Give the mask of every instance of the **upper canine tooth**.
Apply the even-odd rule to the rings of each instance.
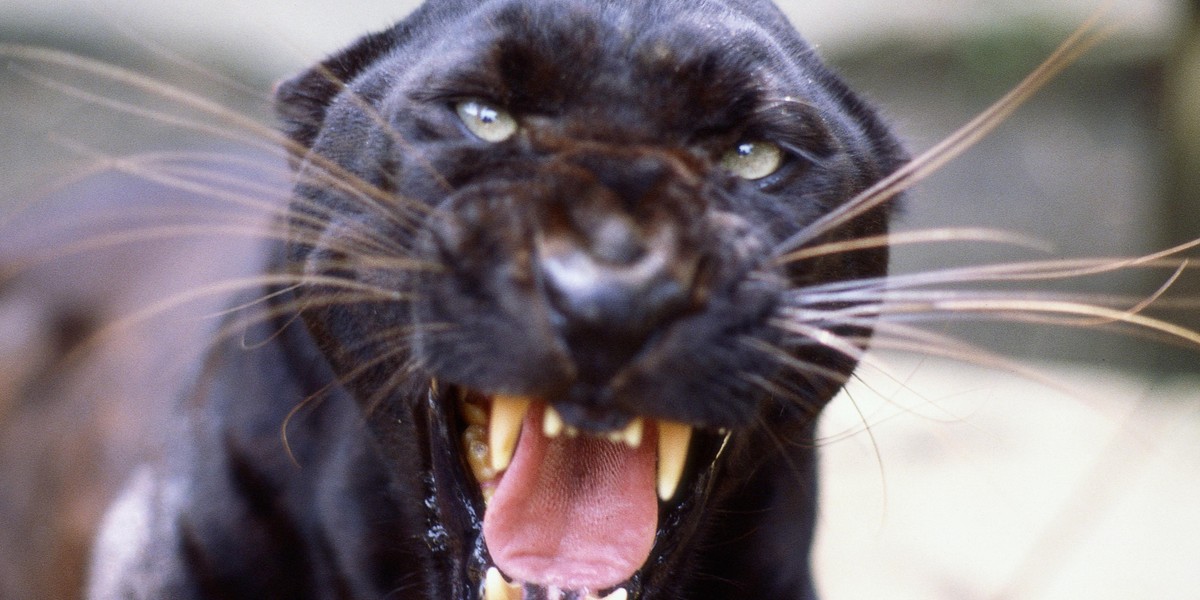
[[[497,396],[493,398],[490,418],[489,433],[489,444],[491,455],[491,465],[497,472],[506,469],[511,461],[520,432],[522,422],[531,402],[530,398],[517,396]]]
[[[556,438],[564,431],[564,422],[558,412],[552,406],[547,406],[544,412],[543,421],[543,434],[548,438]]]
[[[620,439],[631,448],[636,449],[640,447],[642,441],[644,429],[644,420],[639,417],[632,420],[621,433]]]
[[[520,587],[508,583],[496,567],[490,567],[486,573],[484,595],[485,600],[521,600]]]
[[[658,425],[658,474],[657,491],[660,499],[666,501],[673,497],[680,481],[686,461],[692,430],[690,426],[680,423],[660,421]]]

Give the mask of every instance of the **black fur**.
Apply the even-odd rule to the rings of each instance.
[[[813,598],[808,558],[815,512],[814,419],[854,368],[854,358],[777,326],[789,296],[809,285],[883,276],[888,252],[877,248],[778,265],[778,245],[901,164],[904,153],[872,112],[823,66],[775,7],[764,1],[432,0],[391,30],[374,34],[279,88],[279,107],[297,176],[288,245],[274,257],[279,270],[307,277],[307,284],[270,297],[271,318],[215,349],[193,395],[184,402],[177,452],[130,490],[122,506],[136,506],[139,493],[157,499],[135,557],[108,561],[101,541],[92,596],[152,598],[477,598],[488,556],[481,537],[482,501],[458,451],[460,422],[450,398],[460,389],[541,397],[582,431],[603,432],[639,416],[690,423],[699,429],[681,494],[660,508],[659,534],[649,561],[625,587],[634,599]],[[644,280],[605,279],[597,292],[568,289],[548,275],[556,255],[624,265],[658,255],[667,264]],[[740,142],[777,142],[788,155],[780,171],[759,181],[740,180],[719,165],[721,155]],[[512,139],[489,145],[465,130],[453,105],[478,98],[515,114],[522,127]],[[818,243],[885,234],[888,208],[879,208],[814,239]],[[832,332],[863,346],[870,330],[859,323],[834,327]]]

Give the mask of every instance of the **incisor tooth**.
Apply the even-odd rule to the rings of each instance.
[[[658,425],[658,480],[657,489],[659,498],[664,501],[668,500],[673,497],[682,475],[686,461],[692,430],[690,426],[684,424],[660,421]]]
[[[496,474],[495,470],[491,468],[490,453],[486,440],[487,434],[485,427],[478,425],[472,425],[467,427],[462,436],[467,461],[477,482],[482,484],[495,478]]]
[[[521,595],[519,587],[508,583],[503,577],[496,567],[490,567],[486,574],[484,596],[485,600],[521,600]]]
[[[491,453],[491,466],[497,471],[501,471],[507,468],[511,460],[520,432],[522,422],[531,402],[529,398],[516,396],[497,396],[493,398],[490,418],[489,435],[489,445]]]
[[[564,428],[564,423],[561,417],[553,407],[547,406],[544,412],[543,423],[543,434],[548,438],[557,438],[562,432]]]
[[[636,449],[640,447],[642,441],[644,429],[644,420],[640,417],[632,420],[628,426],[621,432],[621,440],[631,448]]]

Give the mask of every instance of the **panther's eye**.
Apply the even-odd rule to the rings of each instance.
[[[479,100],[467,100],[457,103],[456,109],[459,116],[469,131],[484,141],[495,143],[501,142],[511,137],[518,130],[518,124],[515,118],[508,112]]]
[[[782,165],[784,155],[782,149],[774,143],[762,141],[740,143],[722,156],[721,161],[723,167],[739,177],[749,180],[757,180],[773,174]]]

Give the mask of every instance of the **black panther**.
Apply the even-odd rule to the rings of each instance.
[[[180,405],[161,460],[140,467],[110,511],[96,545],[89,593],[92,598],[654,599],[815,598],[808,561],[816,510],[815,420],[851,374],[873,324],[852,314],[852,300],[817,302],[818,291],[884,277],[889,255],[883,243],[845,244],[885,238],[892,200],[841,219],[828,218],[907,160],[904,150],[873,111],[824,65],[776,7],[764,0],[431,0],[392,28],[366,38],[277,87],[277,105],[294,176],[293,200],[268,239],[268,276],[239,305]]]

